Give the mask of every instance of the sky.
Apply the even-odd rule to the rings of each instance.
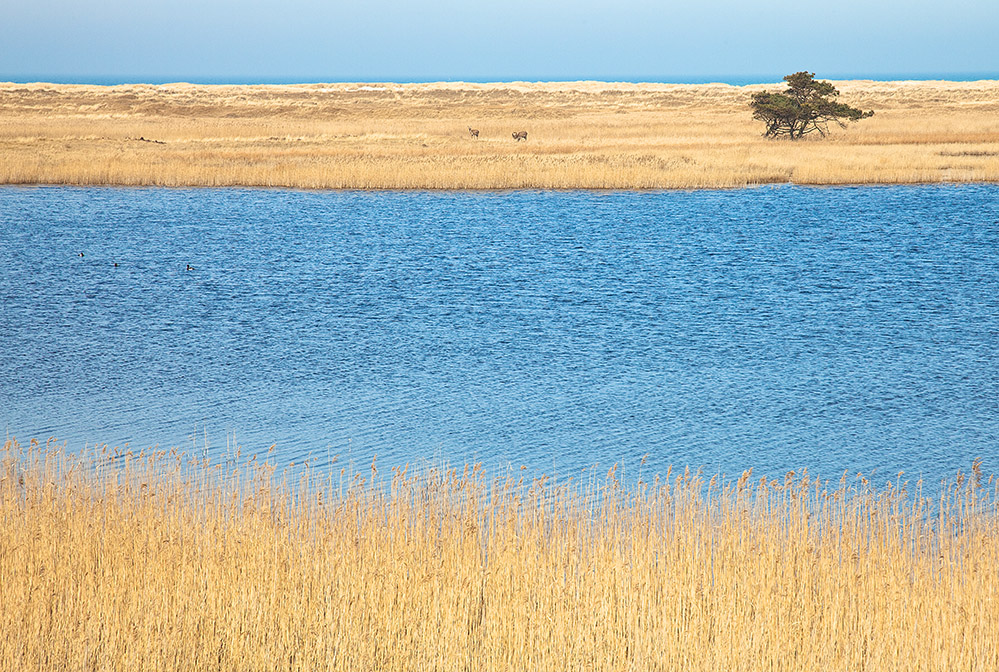
[[[63,81],[261,81],[613,80],[636,81],[778,81],[783,74],[808,69],[821,78],[866,77],[877,79],[999,74],[999,0],[846,0],[808,4],[799,0],[463,0],[106,0],[88,4],[77,0],[8,0],[0,9],[0,79]]]

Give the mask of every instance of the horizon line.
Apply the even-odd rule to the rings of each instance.
[[[122,75],[68,75],[46,74],[15,75],[1,74],[0,79],[3,83],[24,84],[40,83],[95,86],[188,84],[201,85],[253,85],[360,84],[411,84],[456,83],[484,84],[525,82],[540,83],[602,82],[607,83],[652,84],[726,84],[735,86],[782,83],[783,75],[762,74],[748,75],[707,75],[635,76],[606,77],[592,76],[564,77],[546,77],[524,76],[489,78],[477,77],[384,77],[256,76],[202,75],[198,76]],[[944,81],[965,82],[999,80],[999,71],[970,72],[846,73],[816,74],[817,79],[841,81]]]

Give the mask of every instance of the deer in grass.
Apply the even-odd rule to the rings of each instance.
[[[515,141],[527,140],[528,134],[526,131],[519,131],[514,133],[513,131],[512,136]]]
[[[479,130],[468,127],[469,134],[472,139],[478,139],[479,135]]]

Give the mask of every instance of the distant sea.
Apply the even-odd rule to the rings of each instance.
[[[575,76],[513,75],[482,78],[476,76],[415,78],[386,75],[360,75],[349,77],[322,75],[278,77],[210,76],[186,75],[60,75],[51,74],[0,74],[0,81],[18,83],[44,82],[66,84],[102,85],[187,83],[213,85],[249,85],[254,84],[277,85],[316,83],[371,82],[425,83],[445,81],[479,83],[521,81],[603,81],[645,83],[674,83],[689,84],[722,83],[733,85],[766,84],[782,81],[783,74],[737,75],[637,77],[633,75],[601,76],[582,74]],[[820,78],[830,80],[867,80],[884,81],[917,80],[973,81],[984,80],[999,80],[999,71],[980,72],[924,73],[817,73]]]

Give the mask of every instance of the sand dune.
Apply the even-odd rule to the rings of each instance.
[[[794,142],[766,140],[747,108],[752,92],[782,85],[642,84],[621,82],[487,83],[348,83],[295,85],[213,86],[185,84],[104,86],[0,83],[0,184],[246,185],[322,188],[609,188],[632,189],[726,187],[773,183],[824,184],[999,181],[999,81],[961,82],[930,81],[836,81],[842,101],[877,112],[873,118],[831,132],[831,136]],[[513,142],[512,131],[528,130],[528,142]],[[481,130],[478,140],[469,137],[468,125]]]

